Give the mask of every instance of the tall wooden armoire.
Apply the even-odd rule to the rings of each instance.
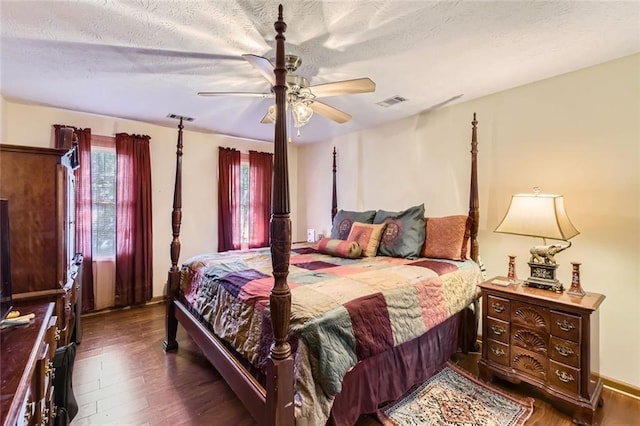
[[[70,150],[0,144],[0,198],[9,199],[11,267],[13,299],[18,308],[21,302],[42,301],[50,300],[56,302],[56,313],[60,335],[59,345],[68,344],[75,332],[80,333],[76,326],[81,310],[80,302],[82,255],[75,252],[75,179],[71,165],[75,147]]]

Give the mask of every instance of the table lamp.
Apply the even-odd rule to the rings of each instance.
[[[530,277],[523,283],[527,286],[562,292],[564,287],[556,278],[556,272],[558,265],[555,260],[555,255],[571,246],[569,239],[579,234],[567,215],[564,206],[563,195],[540,194],[538,188],[534,188],[534,194],[517,194],[513,195],[507,212],[494,232],[543,238],[543,244],[532,247],[530,251],[531,256],[528,263],[531,271]],[[553,244],[547,245],[546,238],[568,242],[568,245]]]

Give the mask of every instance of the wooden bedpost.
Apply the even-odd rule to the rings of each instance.
[[[180,270],[178,266],[178,261],[181,247],[179,238],[180,232],[182,213],[182,166],[183,144],[182,140],[183,124],[183,117],[179,117],[178,133],[176,157],[176,167],[174,189],[174,194],[172,216],[172,228],[173,238],[170,246],[171,266],[168,272],[166,303],[166,338],[163,345],[165,352],[174,351],[179,347],[176,338],[178,322],[175,316],[175,307],[173,300],[177,298],[179,290],[180,276]]]
[[[337,212],[337,200],[336,177],[336,173],[337,169],[336,162],[336,149],[334,146],[333,151],[333,159],[332,172],[333,176],[332,197],[332,205],[331,214],[332,224]]]
[[[479,253],[479,244],[477,239],[479,223],[479,207],[478,184],[477,157],[478,154],[477,127],[476,113],[474,111],[472,123],[471,160],[471,180],[469,206],[469,215],[472,219],[470,232],[471,242],[471,248],[470,255],[473,260],[477,262]]]
[[[469,206],[469,215],[472,219],[471,223],[470,236],[471,244],[470,255],[473,260],[479,262],[479,245],[478,240],[479,212],[478,178],[477,163],[478,147],[476,114],[474,111],[472,123],[471,156],[471,176]],[[479,297],[473,303],[474,308],[473,311],[466,309],[463,314],[463,322],[466,324],[465,331],[461,333],[461,340],[460,347],[463,353],[467,353],[471,351],[478,351],[479,347],[477,340],[479,319]]]
[[[279,5],[278,19],[274,25],[276,32],[276,56],[274,93],[276,102],[276,118],[274,140],[274,160],[272,204],[272,212],[270,224],[270,238],[274,283],[270,296],[270,310],[274,339],[267,362],[266,393],[266,416],[263,420],[265,425],[274,426],[294,426],[293,385],[294,381],[293,370],[293,359],[290,346],[287,340],[291,310],[291,294],[287,283],[291,246],[291,227],[289,197],[287,155],[286,106],[286,74],[284,52],[286,24],[283,19],[283,6]]]

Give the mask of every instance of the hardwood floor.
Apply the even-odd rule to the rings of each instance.
[[[179,326],[178,335],[179,349],[177,353],[164,354],[162,347],[164,336],[164,304],[149,306],[83,317],[83,340],[78,347],[73,378],[74,390],[80,409],[71,426],[93,425],[256,425],[254,421],[217,372],[206,360],[195,345]],[[603,393],[604,405],[597,413],[597,423],[604,426],[636,425],[640,416],[640,401],[606,389]],[[571,424],[570,417],[556,410],[542,399],[536,398],[534,413],[527,424],[550,426]],[[476,375],[478,354],[460,355],[453,356],[455,361]],[[515,394],[524,395],[533,390],[523,385],[517,387],[498,380],[500,387]],[[375,419],[364,415],[358,422],[358,426],[380,425]]]

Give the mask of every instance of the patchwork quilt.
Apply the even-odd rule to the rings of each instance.
[[[477,284],[482,281],[480,269],[475,262],[423,258],[409,259],[380,256],[357,259],[345,259],[319,253],[312,244],[303,243],[292,246],[288,282],[291,292],[290,340],[295,351],[296,385],[296,413],[308,419],[310,424],[327,422],[333,398],[340,391],[343,377],[359,361],[416,338],[466,307],[478,296]],[[183,268],[181,290],[187,302],[219,337],[226,341],[257,369],[263,367],[273,338],[269,313],[269,297],[273,282],[270,249],[266,249],[198,255],[187,260]]]

